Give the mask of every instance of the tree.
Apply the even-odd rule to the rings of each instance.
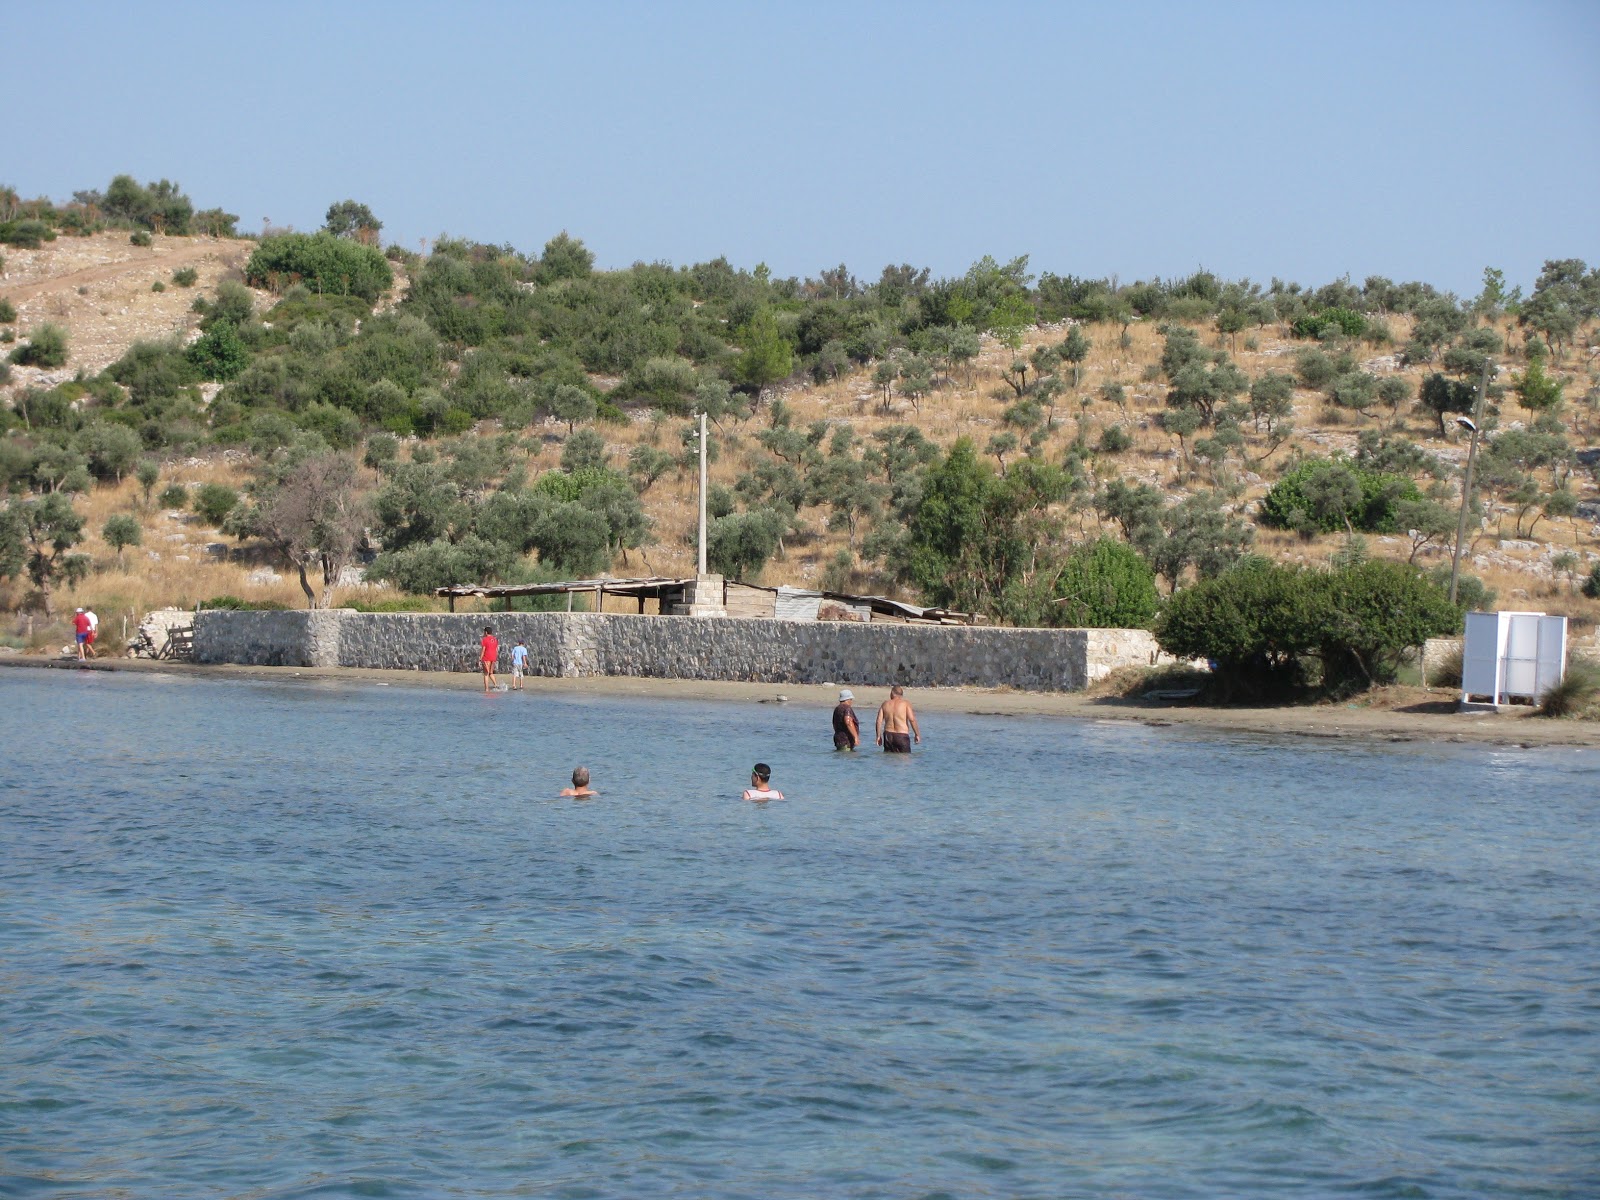
[[[124,425],[103,421],[96,421],[83,429],[78,436],[78,444],[85,457],[89,471],[96,479],[120,481],[134,466],[144,445],[136,432]]]
[[[234,324],[228,321],[220,321],[215,323],[194,342],[190,345],[186,353],[187,359],[206,380],[225,381],[235,378],[249,363],[249,353]]]
[[[42,609],[46,617],[53,616],[53,589],[62,582],[76,582],[87,575],[90,564],[87,555],[70,553],[82,540],[84,519],[75,509],[68,495],[54,493],[36,500],[17,502],[8,508],[10,531],[3,536],[12,543],[12,549],[0,551],[0,557],[15,560],[20,556],[23,568],[38,592]]]
[[[788,377],[793,372],[793,349],[779,330],[775,314],[770,307],[762,306],[740,332],[738,339],[744,350],[736,362],[736,373],[741,382],[755,389],[757,406],[765,388]]]
[[[1277,425],[1292,416],[1294,385],[1293,379],[1285,373],[1269,371],[1256,378],[1249,388],[1249,409],[1255,429],[1270,434]]]
[[[587,278],[591,274],[595,256],[580,239],[573,238],[564,230],[546,243],[539,264],[538,273],[541,282],[546,283]]]
[[[877,364],[874,371],[873,380],[875,387],[882,391],[882,407],[886,413],[890,406],[893,385],[899,377],[899,365],[891,359],[886,359]]]
[[[102,538],[115,550],[119,567],[123,564],[123,550],[129,546],[139,546],[142,541],[142,527],[136,518],[129,514],[115,514],[106,521],[102,530]]]
[[[374,215],[369,207],[352,199],[347,199],[330,205],[325,218],[325,231],[337,237],[351,238],[366,245],[375,245],[383,225]]]
[[[1054,586],[1056,623],[1072,627],[1109,628],[1148,628],[1160,608],[1152,567],[1131,545],[1113,538],[1103,537],[1075,548],[1064,561]]]
[[[1081,381],[1081,366],[1088,356],[1092,348],[1092,341],[1075,325],[1070,328],[1066,338],[1057,349],[1060,358],[1072,365],[1072,387],[1077,388]]]
[[[1173,505],[1162,514],[1163,533],[1150,552],[1150,561],[1156,572],[1168,581],[1169,587],[1176,589],[1185,571],[1192,566],[1201,580],[1218,574],[1239,561],[1253,540],[1253,530],[1242,520],[1226,512],[1213,493],[1196,493]]]
[[[239,494],[233,487],[218,483],[205,483],[195,490],[192,503],[193,510],[211,527],[221,528],[229,515],[239,502]]]
[[[283,291],[296,282],[303,282],[319,295],[356,296],[372,305],[393,285],[393,272],[380,250],[325,232],[313,234],[284,233],[264,238],[245,266],[246,281],[253,286]]]
[[[588,469],[601,469],[607,466],[607,452],[605,440],[595,429],[587,427],[570,435],[563,446],[561,458],[562,470],[572,474]]]
[[[1180,474],[1185,475],[1189,474],[1188,451],[1188,440],[1199,428],[1202,422],[1202,413],[1197,407],[1178,407],[1157,415],[1157,420],[1162,429],[1176,438],[1179,442],[1180,460]]]
[[[9,360],[18,365],[50,369],[64,366],[68,359],[68,338],[66,330],[54,323],[45,323],[32,331],[29,339],[10,353]]]
[[[364,535],[369,505],[367,496],[361,491],[354,459],[334,452],[308,455],[262,483],[254,504],[235,527],[261,538],[280,553],[296,571],[310,608],[331,608],[334,588]],[[319,566],[321,575],[321,593],[313,590],[307,571]]]
[[[707,534],[707,565],[715,572],[736,580],[755,576],[778,549],[789,520],[780,512],[770,507],[722,516],[710,524]]]
[[[556,388],[551,400],[551,410],[556,419],[567,422],[570,438],[577,424],[591,422],[597,414],[597,403],[592,393],[574,384],[562,384]]]
[[[1457,517],[1443,504],[1435,500],[1423,498],[1398,501],[1393,509],[1396,527],[1405,532],[1411,546],[1407,562],[1411,565],[1425,545],[1441,544],[1453,534]]]
[[[1440,438],[1446,435],[1445,416],[1452,414],[1467,414],[1473,411],[1476,399],[1476,388],[1472,383],[1449,379],[1436,371],[1424,378],[1419,395],[1420,405],[1436,417]]]
[[[142,494],[143,504],[147,510],[150,506],[152,494],[160,476],[160,467],[155,461],[147,459],[140,461],[135,470],[136,478]]]
[[[1534,359],[1523,374],[1513,380],[1522,407],[1532,412],[1539,413],[1553,410],[1561,404],[1563,385],[1562,381],[1545,374],[1541,361]]]

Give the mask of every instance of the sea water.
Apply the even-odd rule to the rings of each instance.
[[[10,670],[0,673],[0,1195],[35,1197],[883,1197],[1592,1196],[1600,1192],[1600,773],[1594,752],[1289,740],[1095,722],[923,713],[924,744],[909,758],[832,753],[827,708]],[[761,807],[738,799],[759,759],[789,799]],[[590,767],[599,799],[555,798],[577,764]]]

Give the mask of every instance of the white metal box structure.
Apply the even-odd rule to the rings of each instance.
[[[1566,659],[1567,618],[1532,612],[1471,612],[1466,615],[1462,662],[1462,700],[1481,695],[1497,707],[1515,698],[1538,704],[1548,690],[1563,681]]]

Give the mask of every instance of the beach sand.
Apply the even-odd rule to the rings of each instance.
[[[1395,742],[1439,741],[1525,747],[1600,747],[1600,722],[1540,718],[1526,708],[1476,713],[1456,712],[1457,693],[1442,689],[1386,688],[1345,703],[1270,708],[1216,707],[1087,693],[1035,693],[1001,689],[954,688],[909,688],[908,697],[920,713],[950,712],[1049,717],[1073,720],[1129,720],[1157,726],[1188,726],[1215,731]],[[527,694],[566,694],[747,703],[782,703],[817,708],[824,723],[840,686],[854,689],[865,727],[888,690],[843,679],[827,686],[611,677],[526,678]],[[265,667],[104,658],[87,664],[28,655],[0,655],[0,667],[163,673],[218,680],[248,680],[480,690],[480,674],[333,668]]]

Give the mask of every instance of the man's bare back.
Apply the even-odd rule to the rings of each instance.
[[[876,722],[876,741],[886,752],[909,753],[913,739],[920,744],[920,731],[913,708],[904,697],[904,689],[897,685],[891,689],[891,694],[878,711]]]

